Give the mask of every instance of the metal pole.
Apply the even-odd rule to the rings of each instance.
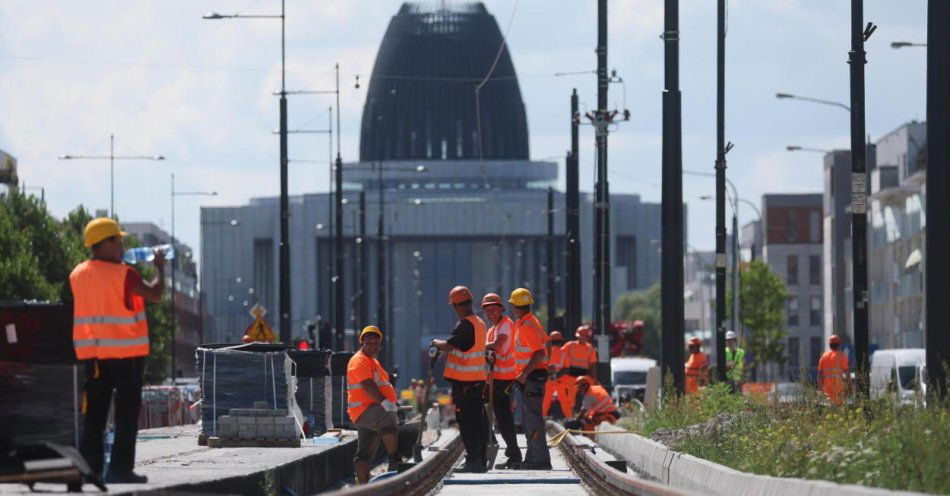
[[[177,326],[176,303],[176,259],[171,261],[171,289],[170,293],[171,325],[171,371],[172,385],[176,384],[177,377],[176,370],[176,357],[177,347],[176,342]],[[171,244],[174,249],[175,243],[175,193],[174,174],[171,174]]]
[[[852,45],[849,55],[851,92],[850,96],[851,118],[852,219],[852,262],[853,276],[852,281],[855,363],[857,387],[864,395],[868,394],[868,304],[867,245],[867,217],[866,198],[867,194],[865,128],[865,79],[864,74],[866,61],[864,48],[865,34],[863,27],[863,0],[851,0],[851,25]]]
[[[389,331],[386,327],[386,257],[384,224],[385,216],[382,162],[376,162],[378,178],[378,196],[377,253],[377,313],[376,317],[378,326],[385,332]],[[392,346],[387,346],[385,356],[387,359],[385,365],[391,367],[391,354]],[[393,337],[390,333],[390,338],[389,343],[393,342]]]
[[[684,355],[683,258],[684,230],[682,196],[681,96],[679,88],[678,9],[679,0],[665,0],[664,26],[665,64],[665,90],[663,94],[662,191],[662,246],[661,266],[663,275],[661,288],[662,348],[661,366],[664,377],[671,375],[677,392],[682,394],[684,385]]]
[[[330,133],[328,133],[328,151],[329,149],[328,166],[329,175],[328,184],[328,204],[327,230],[328,249],[329,255],[326,267],[328,275],[330,273],[330,287],[332,288],[334,283],[333,274],[333,268],[335,257],[335,237],[333,243],[329,242],[331,236],[335,236],[334,221],[336,204],[335,189],[335,172],[336,168],[334,159],[333,148],[333,122],[332,105],[329,109],[328,121]],[[335,322],[335,288],[329,291],[329,307],[327,313],[329,322]],[[332,343],[328,344],[332,349]]]
[[[598,357],[597,376],[605,387],[610,387],[609,348],[611,313],[610,270],[609,195],[607,167],[607,141],[609,118],[607,108],[608,96],[607,51],[607,0],[598,0],[598,39],[597,46],[598,106],[595,120],[597,160],[597,190],[598,198],[595,205],[596,218],[597,252],[595,256],[595,278],[597,286],[595,293],[598,302],[595,307]]]
[[[110,217],[114,219],[116,218],[114,211],[114,135],[110,133]]]
[[[279,307],[280,319],[280,340],[284,343],[290,343],[292,337],[291,322],[291,306],[290,299],[291,295],[290,270],[289,221],[288,174],[287,112],[287,105],[285,81],[285,0],[281,1],[281,87],[279,103],[280,149],[280,203],[279,207],[280,225],[280,242],[279,251],[280,285]]]
[[[368,303],[367,299],[368,279],[368,247],[366,217],[366,194],[365,190],[361,190],[359,196],[359,234],[361,242],[358,244],[359,274],[359,321],[361,326],[368,324]]]
[[[571,335],[565,334],[568,339],[579,325],[582,318],[581,303],[581,275],[580,254],[581,246],[579,232],[579,138],[578,96],[576,88],[572,90],[571,101],[571,148],[566,163],[566,193],[565,197],[568,262],[567,279],[566,283],[567,295],[565,330]]]
[[[717,375],[720,381],[726,381],[725,340],[726,292],[726,265],[727,267],[725,214],[726,190],[725,178],[726,162],[726,148],[724,134],[724,90],[725,54],[725,0],[718,0],[717,15],[717,141],[717,156],[715,165],[716,183],[716,225],[715,229],[716,245],[716,324],[715,342]]]
[[[335,349],[341,352],[345,333],[344,280],[343,281],[344,263],[343,240],[343,218],[342,161],[339,154],[336,159],[335,170],[335,195],[336,199],[334,251],[335,255],[334,276],[334,299]]]
[[[739,265],[738,218],[735,209],[732,218],[732,232],[733,236],[732,245],[732,254],[733,252],[732,262],[731,289],[733,297],[732,301],[731,324],[730,330],[738,334],[738,329],[740,325],[739,314],[739,307],[740,295],[738,291]],[[725,345],[716,352],[724,355]]]
[[[556,307],[555,288],[556,282],[554,262],[554,251],[555,247],[554,238],[554,191],[552,187],[548,187],[547,204],[547,280],[548,284],[547,293],[547,327],[549,331],[554,330],[554,323],[556,316]]]
[[[945,365],[950,361],[950,335],[940,327],[944,319],[943,308],[939,303],[950,291],[948,280],[950,269],[947,259],[939,255],[950,250],[950,197],[938,193],[950,183],[950,176],[946,167],[940,165],[950,162],[950,142],[946,138],[950,132],[950,99],[946,90],[950,85],[950,67],[946,62],[950,54],[950,34],[945,25],[946,19],[950,18],[950,3],[932,0],[928,4],[927,105],[927,163],[932,165],[928,166],[926,184],[927,191],[931,193],[926,195],[927,227],[925,238],[925,269],[926,355],[929,378],[938,395],[944,400],[948,394]]]

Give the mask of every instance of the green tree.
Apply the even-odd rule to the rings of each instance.
[[[787,360],[785,339],[786,335],[784,310],[788,294],[782,279],[771,271],[768,265],[759,259],[751,262],[748,269],[741,271],[740,304],[740,321],[750,331],[745,345],[752,356],[752,368],[759,371],[771,364],[781,365]]]
[[[625,293],[619,296],[614,308],[614,319],[619,320],[640,320],[644,322],[643,354],[659,359],[661,351],[661,295],[660,284],[657,283],[645,290],[639,290]]]

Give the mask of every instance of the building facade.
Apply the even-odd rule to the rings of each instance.
[[[926,222],[925,207],[926,189],[926,123],[911,121],[890,132],[876,142],[877,164],[870,181],[871,195],[869,199],[869,339],[872,347],[889,348],[922,348],[924,344],[925,315],[924,308],[924,277]]]
[[[822,222],[822,194],[767,194],[762,197],[762,209],[764,226],[763,259],[784,282],[788,292],[785,313],[787,336],[787,362],[782,375],[793,381],[798,378],[800,371],[806,370],[813,379],[824,344],[822,281],[822,245],[823,241]]]
[[[424,353],[431,338],[448,336],[457,319],[447,302],[447,293],[454,285],[465,284],[479,297],[489,291],[505,295],[517,287],[531,288],[539,305],[545,303],[549,271],[554,270],[557,307],[564,308],[565,240],[564,195],[555,191],[554,265],[547,267],[547,194],[557,179],[557,163],[530,160],[526,116],[514,67],[507,49],[503,49],[492,78],[476,98],[472,87],[486,74],[503,42],[497,23],[480,2],[446,7],[404,4],[390,23],[378,53],[363,112],[359,161],[343,163],[344,315],[334,315],[333,197],[323,192],[290,198],[291,332],[294,337],[308,337],[308,324],[321,328],[341,318],[350,331],[384,319],[388,368],[399,368],[403,380],[423,376]],[[206,341],[235,342],[250,322],[247,311],[256,303],[275,310],[278,303],[278,198],[257,198],[242,206],[201,208],[202,264]],[[638,195],[611,195],[612,297],[629,290],[647,288],[659,279],[660,205],[641,202]],[[593,279],[592,234],[592,195],[583,194],[580,208],[583,316],[591,316]],[[352,337],[340,342],[328,332],[315,333],[321,347],[342,349],[354,346]],[[366,264],[359,264],[358,245],[367,249]],[[383,281],[385,304],[381,307],[378,281]],[[366,232],[361,232],[361,210],[365,216]],[[377,235],[380,222],[386,235]]]

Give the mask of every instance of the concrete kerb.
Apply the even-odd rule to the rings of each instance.
[[[687,454],[677,452],[658,442],[631,433],[627,435],[611,435],[597,436],[597,443],[618,458],[626,459],[633,468],[645,476],[678,488],[723,496],[737,494],[769,496],[865,496],[923,495],[923,493],[905,492],[822,481],[775,477],[742,472]],[[621,429],[608,423],[603,423],[596,429],[602,431],[620,431]]]

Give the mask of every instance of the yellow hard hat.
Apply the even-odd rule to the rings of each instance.
[[[367,334],[373,333],[379,335],[380,339],[382,339],[383,335],[380,329],[376,326],[369,325],[363,328],[359,335],[359,342],[362,343],[364,336]]]
[[[108,238],[115,236],[125,237],[127,233],[123,232],[116,221],[110,218],[96,218],[88,223],[85,227],[84,232],[84,246],[90,247]]]
[[[533,304],[534,302],[533,296],[529,290],[524,288],[518,288],[512,292],[510,297],[509,302],[519,307]]]

